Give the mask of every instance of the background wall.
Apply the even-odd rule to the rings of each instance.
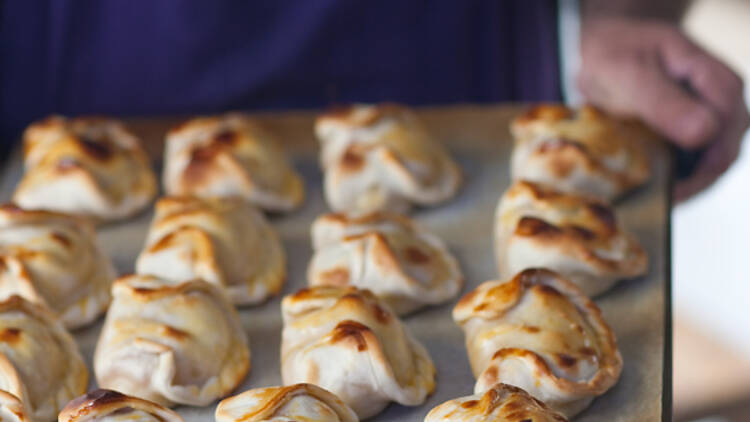
[[[746,135],[741,156],[728,173],[711,188],[697,197],[676,207],[673,213],[673,270],[675,317],[674,358],[674,400],[676,420],[750,421],[750,277],[746,266],[750,259],[750,137]],[[701,0],[695,2],[686,17],[684,24],[686,31],[701,44],[722,58],[744,78],[746,85],[750,79],[750,0]],[[746,98],[750,99],[750,89],[746,88]]]

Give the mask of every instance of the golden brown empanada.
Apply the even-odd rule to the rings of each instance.
[[[136,273],[149,274],[177,282],[199,278],[223,287],[234,304],[242,305],[259,303],[280,291],[286,276],[285,256],[282,244],[274,229],[254,206],[239,198],[222,198],[202,199],[187,197],[167,197],[159,200],[156,205],[155,216],[150,228],[145,246],[136,263]]]
[[[98,220],[113,220],[128,217],[145,208],[156,194],[156,179],[149,160],[136,137],[114,119],[92,117],[68,119],[56,115],[29,126],[24,135],[24,159],[25,173],[14,194],[13,201],[25,209],[44,209],[94,217]]]
[[[378,105],[360,105],[334,110],[319,117],[315,125],[316,134],[321,143],[321,161],[324,172],[324,192],[330,207],[336,212],[365,213],[382,210],[405,211],[413,204],[424,205],[434,205],[453,197],[459,188],[461,177],[459,168],[442,145],[430,136],[414,114],[405,107],[388,104]]]
[[[443,421],[456,422],[567,422],[566,418],[548,407],[542,402],[534,398],[522,389],[506,384],[498,383],[483,393],[454,399],[441,404],[432,409],[425,418],[424,422],[439,422]]]
[[[571,417],[583,410],[595,397],[604,393],[617,382],[622,368],[622,361],[614,335],[602,317],[599,309],[577,286],[549,270],[531,269],[521,272],[508,282],[494,281],[485,282],[463,297],[453,309],[453,318],[466,332],[466,344],[473,373],[478,377],[474,393],[482,393],[499,382],[517,386],[566,416]]]
[[[106,310],[110,299],[110,286],[115,277],[115,271],[110,260],[99,247],[94,227],[87,221],[73,216],[53,212],[24,210],[13,205],[8,204],[0,206],[0,299],[15,295],[20,295],[33,302],[44,304],[60,316],[65,327],[76,328],[90,323]]]
[[[275,139],[250,118],[241,114],[231,113],[225,115],[195,118],[172,129],[166,138],[163,184],[167,194],[177,196],[220,197],[239,196],[265,210],[276,211],[289,211],[300,206],[304,198],[303,180],[291,166]]]
[[[583,195],[561,193],[546,186],[521,180],[512,185],[501,198],[498,204],[495,221],[495,249],[501,279],[507,279],[527,268],[540,267],[555,271],[576,284],[589,296],[598,295],[612,287],[617,281],[642,275],[647,271],[648,257],[636,238],[619,224],[613,209],[602,201]]]
[[[281,422],[285,421],[324,422],[359,422],[358,417],[350,407],[329,391],[312,384],[297,384],[285,387],[272,387],[252,389],[226,399],[220,402],[216,410],[215,418],[216,422]]]
[[[184,422],[181,416],[171,410],[149,401],[129,396],[110,390],[98,389],[77,398],[68,403],[58,416],[58,422]]]
[[[55,419],[62,406],[73,398],[85,392],[88,381],[88,371],[74,340],[54,315],[44,307],[30,302],[18,296],[13,296],[0,303],[0,390],[6,394],[0,394],[0,414],[5,422],[4,413],[14,413],[6,420],[15,421],[51,421]]]
[[[113,300],[99,338],[94,358],[95,374],[100,387],[118,391],[167,406],[177,404],[204,406],[234,390],[245,377],[250,367],[250,352],[246,335],[235,310],[220,288],[202,280],[173,283],[151,276],[132,275],[117,279],[112,288]]]
[[[302,382],[319,385],[335,394],[353,409],[362,420],[379,413],[391,400],[410,407],[421,404],[435,387],[435,368],[425,348],[414,339],[391,310],[371,292],[350,287],[318,286],[304,289],[282,300],[282,313],[284,324],[282,335],[281,358],[282,378],[285,386]]]
[[[629,126],[588,105],[576,110],[561,105],[543,104],[532,108],[514,120],[511,129],[516,141],[511,160],[512,180],[526,180],[548,184],[558,190],[593,195],[608,201],[646,182],[650,176],[649,163],[639,133]]]
[[[459,293],[463,280],[457,261],[449,252],[441,239],[419,226],[407,216],[381,212],[357,217],[348,217],[342,214],[327,214],[319,217],[312,225],[312,239],[315,252],[308,268],[308,280],[311,285],[350,285],[371,290],[401,316],[426,305],[435,305],[449,300]]]

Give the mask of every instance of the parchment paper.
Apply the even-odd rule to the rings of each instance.
[[[665,293],[668,259],[666,248],[668,220],[668,152],[662,145],[653,144],[650,151],[654,177],[648,186],[628,196],[616,205],[619,216],[643,243],[649,253],[650,267],[648,276],[623,283],[596,301],[616,334],[625,363],[621,379],[614,388],[594,402],[576,421],[656,421],[661,419],[665,337]],[[463,168],[465,182],[458,196],[444,206],[414,210],[414,217],[445,240],[459,260],[467,282],[462,294],[484,281],[496,277],[491,235],[496,201],[509,184],[509,156],[511,144],[508,122],[522,107],[507,106],[462,106],[422,109],[419,113],[435,136],[447,145]],[[283,292],[288,294],[304,286],[306,265],[311,255],[309,230],[312,219],[327,210],[321,191],[321,174],[317,159],[317,144],[312,133],[314,113],[294,113],[259,114],[259,119],[281,139],[291,158],[306,179],[306,202],[298,212],[270,216],[271,220],[283,239],[288,258],[288,280]],[[449,399],[471,394],[474,382],[468,363],[462,331],[453,323],[450,313],[457,298],[447,304],[427,309],[405,318],[406,325],[430,352],[438,371],[436,392],[421,406],[407,407],[393,404],[370,421],[421,421],[431,408]],[[280,384],[279,353],[281,324],[280,297],[259,306],[240,308],[240,314],[251,343],[253,369],[237,391]],[[100,226],[99,236],[121,274],[132,272],[135,258],[142,246],[151,217],[150,210],[129,221]],[[130,127],[142,138],[158,169],[164,132],[181,119],[129,119]],[[8,201],[22,173],[20,155],[17,150],[7,164],[0,182],[0,199]],[[102,319],[97,324],[74,332],[91,370],[91,361]],[[212,421],[215,405],[203,408],[177,407],[187,422]]]

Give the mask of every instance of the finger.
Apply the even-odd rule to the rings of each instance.
[[[648,67],[641,71],[638,80],[634,81],[633,85],[639,84],[640,98],[634,99],[632,106],[634,114],[639,117],[660,133],[681,147],[688,149],[695,149],[707,144],[718,133],[720,126],[719,118],[712,108],[692,96],[661,70],[655,67]]]
[[[730,116],[743,102],[743,84],[741,78],[728,67],[678,31],[669,31],[659,38],[661,42],[660,49],[662,54],[664,66],[669,75],[681,80],[686,80],[697,94],[724,116]]]
[[[687,179],[676,184],[674,192],[674,198],[678,201],[683,201],[713,184],[732,164],[736,159],[739,153],[740,145],[736,137],[730,136],[729,138],[724,137],[709,148],[699,163],[693,175]]]

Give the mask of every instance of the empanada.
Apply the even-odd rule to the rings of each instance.
[[[239,196],[265,210],[276,211],[289,211],[301,205],[304,197],[303,181],[297,172],[292,168],[276,140],[255,122],[243,115],[230,113],[226,115],[196,118],[171,129],[166,138],[163,184],[168,195],[208,197],[217,196]]]
[[[149,160],[136,137],[117,121],[112,119],[91,117],[68,119],[56,115],[29,126],[24,135],[24,159],[25,173],[14,194],[13,201],[25,209],[44,209],[94,217],[98,220],[113,220],[130,216],[145,208],[156,194],[156,179]]]
[[[0,394],[0,415],[10,412],[15,413],[15,417],[11,416],[8,420],[39,422],[54,420],[64,404],[86,391],[88,380],[88,370],[73,338],[63,327],[57,318],[43,306],[32,303],[18,296],[13,296],[0,303],[0,390],[8,394]]]
[[[282,308],[284,327],[282,333],[281,360],[282,378],[285,386],[302,382],[319,385],[335,394],[351,407],[362,420],[379,413],[391,400],[410,407],[421,404],[434,389],[435,368],[425,348],[414,339],[391,310],[371,292],[350,287],[318,286],[304,289],[283,299]]]
[[[643,275],[647,271],[648,259],[646,253],[634,236],[625,230],[618,222],[612,207],[599,200],[583,195],[561,193],[546,186],[521,180],[512,185],[499,200],[495,220],[495,250],[501,279],[507,279],[527,268],[540,267],[555,271],[576,284],[589,296],[595,296],[609,289],[619,280]]]
[[[99,338],[94,357],[94,368],[99,387],[114,390],[168,406],[175,404],[204,406],[230,393],[244,378],[250,367],[250,353],[247,338],[234,308],[218,287],[201,280],[173,283],[151,276],[132,275],[117,279],[112,288],[113,300]]]
[[[584,409],[595,397],[604,393],[617,382],[622,368],[622,361],[614,335],[602,317],[599,309],[577,286],[549,270],[531,269],[521,272],[508,282],[494,281],[485,282],[463,297],[453,310],[453,318],[465,331],[467,348],[473,372],[478,377],[474,393],[482,393],[499,382],[514,385],[523,389],[552,408],[570,417]]]
[[[626,124],[591,106],[585,106],[576,111],[561,105],[544,104],[534,107],[514,120],[511,129],[516,141],[511,160],[512,180],[526,180],[548,184],[558,190],[593,195],[608,201],[646,182],[650,175],[648,159],[638,132]]]
[[[281,242],[273,228],[255,207],[240,198],[223,198],[201,199],[190,197],[166,197],[156,203],[155,216],[150,228],[145,246],[136,263],[136,273],[149,274],[178,282],[198,278],[208,281],[225,289],[231,301],[239,305],[259,303],[280,291],[286,276],[285,255]]]
[[[448,251],[441,239],[420,227],[408,217],[390,213],[380,212],[357,217],[348,217],[342,214],[327,214],[319,217],[312,225],[312,239],[315,252],[308,268],[308,280],[311,285],[350,285],[371,290],[401,316],[426,305],[435,305],[451,299],[458,293],[464,282],[457,261]]]
[[[58,422],[184,422],[181,416],[175,412],[152,402],[123,394],[110,390],[99,389],[79,397],[69,402],[58,416]]]
[[[24,210],[13,205],[8,204],[0,206],[0,299],[19,294],[30,301],[44,304],[57,313],[66,327],[75,328],[88,324],[98,317],[108,306],[110,298],[110,286],[115,277],[115,271],[110,260],[99,247],[94,227],[87,221],[73,216],[53,212]]]
[[[360,105],[334,110],[319,117],[315,125],[315,132],[321,143],[321,161],[324,172],[324,192],[330,207],[336,212],[365,213],[382,210],[405,211],[413,204],[424,205],[434,205],[453,197],[459,188],[461,177],[459,168],[442,145],[430,136],[413,113],[404,107],[393,105]]]
[[[435,407],[427,415],[424,422],[557,422],[568,422],[565,417],[551,409],[540,401],[532,397],[525,390],[506,384],[499,383],[482,393],[450,400]]]
[[[359,422],[358,417],[350,407],[329,391],[312,384],[297,384],[285,387],[272,387],[252,389],[226,399],[220,402],[216,410],[215,417],[216,422],[274,422],[293,421],[316,422]]]

